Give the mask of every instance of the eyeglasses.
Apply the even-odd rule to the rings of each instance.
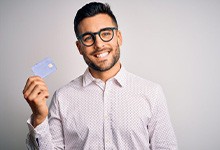
[[[106,27],[108,28],[104,28],[97,32],[87,32],[83,34],[78,36],[77,39],[81,41],[83,45],[87,46],[87,47],[91,46],[95,43],[96,39],[96,34],[98,34],[101,40],[105,42],[108,42],[112,40],[114,36],[114,30],[117,30],[117,27]]]

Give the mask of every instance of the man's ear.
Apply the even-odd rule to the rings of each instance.
[[[81,49],[82,47],[80,46],[82,46],[80,42],[81,41],[76,41],[76,45],[80,54],[82,55],[82,50]]]
[[[117,33],[117,41],[120,47],[122,44],[122,35],[120,30],[118,30]]]

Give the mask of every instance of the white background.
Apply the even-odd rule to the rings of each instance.
[[[121,59],[123,64],[127,70],[140,76],[158,83],[162,85],[165,93],[170,114],[174,129],[176,134],[180,149],[185,150],[215,150],[220,149],[219,135],[220,133],[220,95],[220,49],[220,0],[214,0],[142,0],[130,1],[124,0],[116,1],[108,1],[118,20],[119,28],[122,32],[123,36],[123,45],[121,48]],[[15,150],[25,149],[25,139],[28,131],[26,121],[31,113],[29,106],[23,98],[22,91],[27,78],[32,75],[31,68],[34,64],[46,57],[51,57],[57,65],[58,70],[54,73],[45,79],[50,91],[50,95],[53,95],[54,91],[63,85],[82,74],[86,68],[85,64],[75,45],[76,38],[73,29],[73,21],[76,11],[89,1],[82,0],[71,0],[67,1],[55,0],[42,1],[18,0],[0,0],[0,7],[0,78],[0,149]]]

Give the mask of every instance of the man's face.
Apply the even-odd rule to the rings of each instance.
[[[120,47],[122,43],[122,39],[120,31],[116,30],[113,30],[114,34],[114,36],[111,41],[107,42],[102,41],[97,33],[95,36],[95,40],[96,39],[93,45],[88,47],[84,45],[79,41],[76,42],[78,49],[80,53],[83,57],[88,66],[92,69],[103,72],[108,70],[112,68],[116,63],[119,63],[120,53]],[[85,33],[88,32],[97,32],[104,28],[109,27],[116,27],[112,20],[108,15],[104,14],[99,14],[92,17],[89,17],[84,19],[80,22],[78,30],[79,30],[80,35]]]

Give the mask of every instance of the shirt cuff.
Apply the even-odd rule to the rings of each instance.
[[[27,124],[29,129],[29,133],[36,138],[38,138],[40,135],[41,137],[48,132],[49,128],[48,121],[48,117],[46,117],[44,121],[36,127],[34,128],[32,124],[31,125],[32,120],[32,116],[27,120]]]

